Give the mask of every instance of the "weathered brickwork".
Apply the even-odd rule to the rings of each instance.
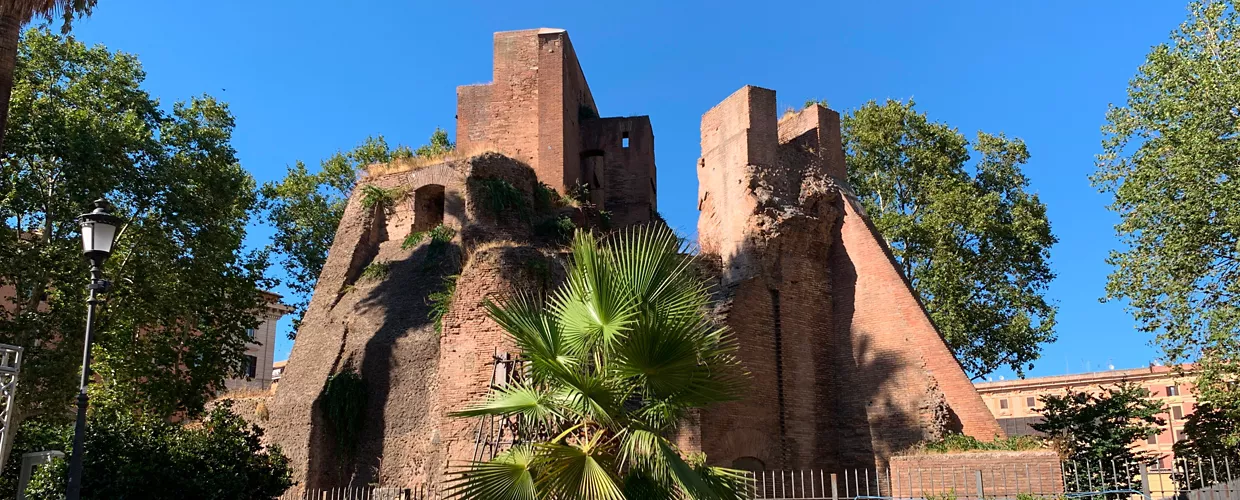
[[[701,441],[711,461],[722,464],[759,462],[769,468],[872,466],[921,441],[955,430],[986,439],[1002,434],[905,281],[880,236],[857,209],[857,202],[847,187],[837,112],[815,105],[777,121],[774,91],[746,86],[706,113],[702,121],[702,158],[699,162],[699,235],[702,251],[720,258],[720,280],[727,321],[739,338],[741,360],[750,372],[753,385],[746,398],[702,415]]]
[[[978,452],[892,456],[883,486],[887,495],[902,498],[929,498],[951,496],[978,496],[979,487],[986,498],[1014,498],[1022,494],[1037,496],[1058,496],[1064,491],[1063,473],[1059,455],[1053,451],[1023,451],[1019,452]]]
[[[597,195],[592,201],[611,214],[611,223],[618,228],[650,220],[651,213],[657,210],[657,196],[653,130],[648,117],[637,117],[587,119],[581,126],[581,137],[584,180]]]
[[[496,33],[493,83],[458,87],[457,138],[460,152],[490,152],[364,179],[360,182],[403,193],[394,207],[363,207],[360,188],[351,196],[269,412],[268,435],[289,454],[300,489],[375,483],[409,486],[440,481],[449,466],[478,457],[477,420],[449,416],[486,396],[494,369],[491,355],[515,350],[481,305],[519,290],[546,290],[562,280],[560,248],[537,230],[539,222],[567,216],[581,226],[618,227],[649,222],[656,212],[657,184],[653,132],[648,116],[601,118],[566,32],[542,29]],[[735,331],[740,359],[752,376],[742,399],[692,414],[674,439],[684,451],[705,451],[712,463],[771,468],[874,466],[922,440],[958,430],[984,439],[1002,433],[945,345],[847,187],[838,113],[818,106],[777,118],[774,91],[746,86],[703,115],[699,183],[699,237],[704,271],[717,280],[715,313]],[[341,447],[323,412],[323,387],[332,375],[355,369],[366,383],[367,407],[361,434],[350,449]],[[532,210],[539,182],[566,193],[586,185],[591,204]],[[406,237],[442,224],[458,231],[449,245],[407,244]],[[433,324],[431,295],[444,289],[451,275],[459,275],[440,330]],[[386,265],[387,275],[376,279],[364,269]],[[495,190],[504,190],[503,207],[496,207]]]

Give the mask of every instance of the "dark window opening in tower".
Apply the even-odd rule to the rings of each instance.
[[[444,186],[432,184],[417,189],[414,194],[414,221],[413,228],[414,232],[430,230],[443,223],[445,201]]]

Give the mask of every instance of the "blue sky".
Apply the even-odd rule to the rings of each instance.
[[[312,165],[338,149],[348,150],[370,134],[383,134],[392,142],[421,145],[437,126],[454,131],[455,86],[490,81],[492,32],[539,27],[567,28],[603,116],[650,115],[656,136],[660,209],[672,225],[691,233],[696,225],[696,176],[700,115],[745,83],[775,89],[782,107],[802,104],[808,97],[827,99],[833,108],[846,112],[871,99],[914,98],[920,110],[973,136],[978,130],[1024,138],[1033,157],[1025,170],[1049,211],[1053,230],[1061,242],[1051,251],[1056,278],[1048,294],[1059,306],[1058,342],[1046,347],[1031,376],[1146,365],[1157,355],[1120,303],[1099,303],[1108,269],[1103,259],[1118,244],[1112,228],[1118,219],[1104,208],[1109,201],[1089,185],[1107,104],[1124,100],[1126,84],[1152,45],[1163,42],[1186,16],[1185,0],[1140,1],[766,2],[711,1],[540,2],[216,1],[211,2],[103,0],[92,18],[77,25],[78,38],[139,55],[147,72],[146,88],[167,103],[207,92],[229,103],[238,121],[233,141],[242,163],[260,182],[277,179],[298,158]],[[285,359],[292,343],[280,335],[276,359]],[[268,232],[256,227],[251,244],[262,245]]]

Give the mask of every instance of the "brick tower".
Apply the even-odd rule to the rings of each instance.
[[[448,415],[484,398],[496,372],[495,353],[515,353],[515,349],[480,305],[484,299],[551,286],[560,267],[556,250],[536,233],[538,222],[565,216],[585,221],[581,209],[560,208],[533,214],[518,209],[535,205],[534,193],[541,182],[562,194],[587,189],[595,210],[608,212],[613,228],[649,221],[656,209],[654,139],[648,116],[600,118],[566,31],[540,29],[495,33],[494,82],[458,88],[458,154],[433,165],[388,164],[362,179],[349,201],[270,410],[269,436],[288,453],[300,488],[325,488],[376,483],[404,486],[438,483],[448,464],[479,458],[479,422]],[[325,383],[333,376],[349,369],[357,372],[365,382],[366,408],[360,435],[342,441],[324,414]],[[443,225],[457,232],[448,249],[432,251],[428,243],[408,244],[405,237]],[[431,322],[430,295],[443,290],[445,278],[458,274],[452,300],[438,330]],[[501,181],[521,198],[506,214],[490,213],[487,186]],[[391,207],[366,207],[362,184],[406,194]],[[362,270],[378,263],[386,269],[383,279],[367,279]]]
[[[516,352],[499,327],[487,317],[481,302],[520,290],[548,290],[560,282],[561,246],[539,232],[542,223],[570,218],[583,227],[591,222],[586,210],[608,211],[612,228],[650,221],[657,208],[654,139],[648,116],[601,118],[568,37],[564,30],[542,29],[495,33],[493,82],[458,87],[457,153],[430,165],[402,160],[370,169],[348,202],[270,410],[269,437],[289,455],[299,489],[376,484],[406,487],[440,481],[448,464],[481,457],[502,444],[481,438],[492,431],[475,421],[448,415],[482,399],[503,371],[493,355]],[[953,429],[984,438],[1001,432],[924,312],[847,186],[837,113],[818,106],[778,119],[773,91],[745,86],[702,117],[702,157],[698,165],[701,248],[707,261],[718,265],[717,311],[736,333],[741,360],[754,377],[744,399],[704,412],[685,426],[679,441],[686,450],[705,450],[712,462],[756,469],[872,465],[900,449]],[[324,389],[331,377],[351,370],[361,376],[366,402],[360,430],[341,431],[325,407],[337,407]],[[589,196],[591,203],[537,208],[542,186]],[[450,276],[458,276],[439,326],[433,320],[431,295],[443,292]],[[401,194],[388,207],[365,203],[363,185]],[[413,236],[443,225],[455,234],[446,248]],[[496,186],[503,187],[506,209],[496,209]]]
[[[540,181],[565,194],[584,185],[591,191],[593,203],[612,214],[614,224],[625,225],[647,221],[656,207],[656,184],[653,131],[647,116],[601,118],[566,31],[545,29],[501,32],[494,35],[493,83],[458,86],[457,143],[459,149],[469,152],[492,150],[530,165]]]
[[[698,163],[700,215],[698,229],[702,254],[718,259],[720,271],[720,310],[739,339],[741,359],[753,376],[747,398],[700,415],[700,441],[711,462],[753,468],[871,466],[920,441],[954,431],[986,439],[1003,434],[901,274],[885,244],[848,188],[838,113],[817,105],[777,118],[775,91],[746,85],[702,117],[702,157]]]

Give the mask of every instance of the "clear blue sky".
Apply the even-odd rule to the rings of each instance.
[[[1103,259],[1117,244],[1112,227],[1117,220],[1087,179],[1100,148],[1100,130],[1108,103],[1123,101],[1126,84],[1152,45],[1159,43],[1185,18],[1187,0],[1134,1],[772,2],[511,2],[245,1],[173,2],[101,0],[93,18],[77,25],[78,38],[139,55],[147,72],[146,88],[167,103],[206,92],[229,102],[238,122],[233,141],[243,165],[261,182],[277,179],[298,158],[313,165],[337,149],[350,149],[369,134],[382,134],[394,142],[420,145],[437,126],[454,131],[455,86],[490,81],[492,32],[539,27],[567,28],[603,116],[650,115],[655,130],[660,209],[675,227],[691,232],[696,224],[696,176],[700,115],[743,84],[776,89],[782,106],[798,105],[809,97],[827,99],[835,110],[848,111],[871,99],[915,98],[921,111],[972,136],[976,131],[1001,132],[1026,140],[1033,157],[1025,171],[1049,209],[1053,230],[1061,242],[1051,251],[1056,278],[1048,294],[1059,306],[1058,342],[1047,347],[1032,376],[1143,365],[1156,355],[1121,304],[1099,303],[1108,269]],[[276,359],[285,358],[292,343],[280,336]],[[250,242],[263,245],[267,232],[256,228]]]

